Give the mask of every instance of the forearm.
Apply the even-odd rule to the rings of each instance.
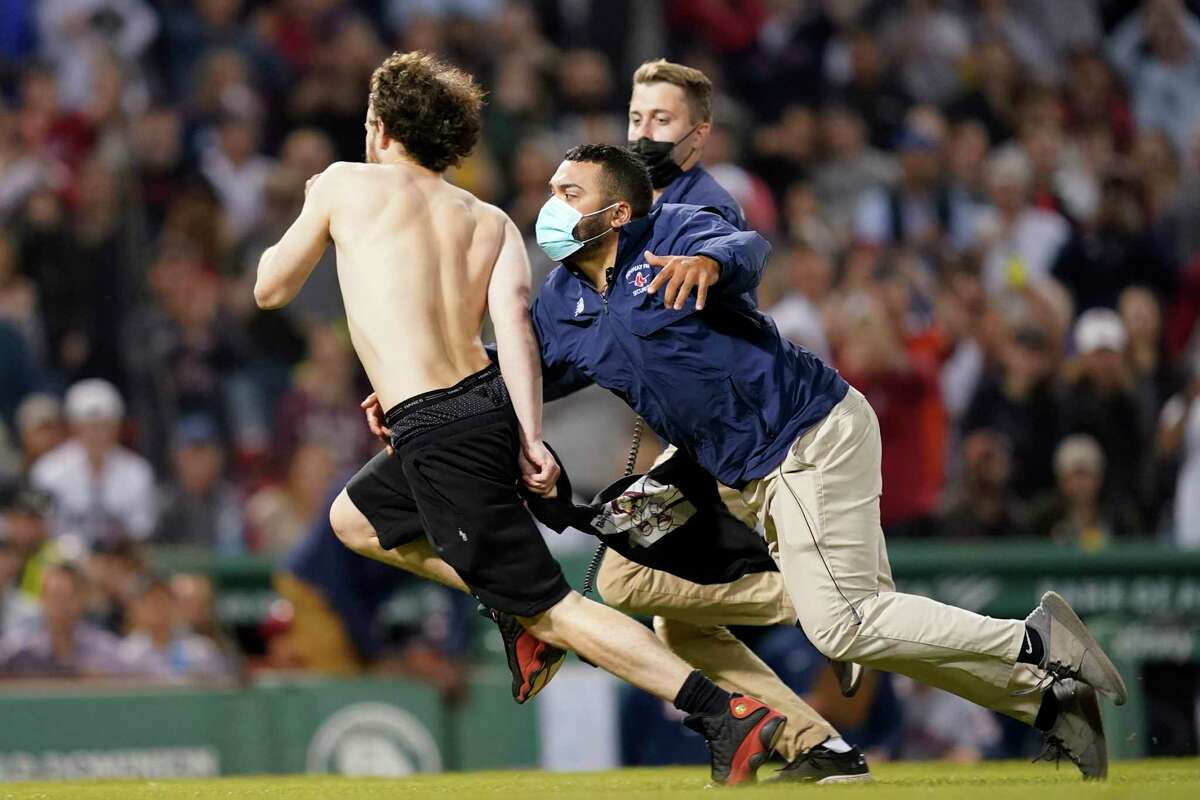
[[[529,319],[526,315],[522,320],[513,320],[497,325],[496,330],[500,369],[514,407],[520,427],[523,442],[541,441],[542,435],[542,384],[540,350]]]
[[[277,244],[266,249],[260,257],[254,289],[254,297],[260,309],[275,309],[287,305],[298,293],[304,281],[295,286],[289,286],[288,276],[280,271],[275,256],[279,245]]]
[[[720,276],[717,286],[730,293],[739,293],[753,290],[760,282],[770,250],[770,244],[756,232],[740,232],[702,243],[697,249],[697,254],[707,256],[717,262],[720,268]]]

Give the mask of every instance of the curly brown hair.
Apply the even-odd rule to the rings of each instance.
[[[479,135],[484,92],[470,75],[420,51],[405,53],[393,52],[373,73],[370,86],[370,102],[387,135],[399,141],[409,155],[424,167],[439,173],[457,164],[474,148]]]

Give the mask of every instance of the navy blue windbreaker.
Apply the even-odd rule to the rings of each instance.
[[[761,277],[771,245],[757,233],[739,231],[713,211],[696,206],[667,204],[619,229],[616,267],[603,297],[584,275],[565,264],[552,270],[533,304],[533,322],[540,341],[547,401],[595,383],[623,398],[664,439],[680,448],[722,483],[736,487],[767,474],[783,460],[792,441],[826,416],[845,395],[848,386],[835,370],[781,336],[771,320],[759,312],[749,294]],[[709,290],[706,308],[696,312],[694,292],[680,311],[664,307],[661,291],[653,296],[646,291],[655,272],[644,259],[646,249],[657,255],[708,255],[720,264],[720,282]]]
[[[687,171],[666,187],[656,204],[655,209],[667,204],[692,204],[710,208],[739,230],[747,230],[747,222],[740,204],[701,165],[696,165]]]

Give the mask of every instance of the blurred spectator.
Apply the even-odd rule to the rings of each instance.
[[[1117,308],[1129,338],[1126,352],[1139,405],[1139,430],[1150,431],[1156,426],[1159,411],[1180,386],[1178,371],[1165,353],[1162,316],[1158,298],[1144,286],[1132,285],[1120,292]]]
[[[1168,400],[1161,413],[1158,431],[1159,451],[1181,463],[1175,488],[1174,515],[1175,542],[1185,547],[1200,548],[1200,369],[1194,369],[1189,386]]]
[[[941,458],[944,443],[927,424],[929,412],[941,406],[937,368],[925,358],[911,356],[905,349],[894,318],[884,303],[877,299],[856,296],[849,299],[842,313],[850,317],[849,328],[839,346],[838,367],[848,381],[867,397],[879,418],[883,447],[882,471],[884,491],[880,504],[882,524],[889,535],[928,535],[933,532],[933,516],[942,478],[939,470],[930,470],[929,464]],[[893,283],[903,283],[891,269]]]
[[[65,563],[52,566],[45,573],[41,594],[43,614],[36,623],[6,634],[0,642],[0,675],[8,677],[80,677],[124,675],[130,673],[129,665],[121,659],[117,637],[85,621],[86,578],[78,568]]]
[[[171,205],[184,190],[191,175],[184,148],[183,120],[181,113],[172,107],[160,105],[148,109],[133,121],[130,133],[131,159],[135,182],[150,238],[156,238],[164,226]]]
[[[978,236],[985,253],[983,267],[984,284],[989,293],[996,294],[1042,280],[1050,275],[1056,257],[1069,235],[1068,225],[1058,213],[1035,207],[1031,202],[1032,175],[1027,159],[1017,151],[1008,151],[992,157],[987,166],[987,184],[992,205],[982,210],[976,223]]]
[[[256,549],[278,557],[292,549],[311,526],[327,516],[328,504],[324,503],[326,491],[337,473],[334,455],[324,445],[313,442],[302,442],[294,451],[283,482],[269,485],[258,490],[246,502],[246,515]]]
[[[788,280],[786,293],[768,309],[767,313],[773,318],[781,333],[792,342],[802,346],[825,361],[831,361],[831,353],[822,318],[821,307],[829,293],[832,281],[832,266],[827,258],[813,249],[800,248],[790,251],[776,253],[772,273],[786,275]]]
[[[903,131],[895,145],[900,155],[901,176],[895,188],[881,187],[864,193],[857,211],[856,234],[860,241],[879,246],[907,246],[923,251],[937,250],[943,237],[962,247],[969,241],[974,208],[950,191],[941,177],[939,133],[911,124]]]
[[[246,114],[228,113],[217,124],[216,140],[200,154],[200,171],[214,188],[225,211],[225,226],[236,241],[240,241],[253,230],[261,215],[263,191],[273,166],[272,160],[258,154],[258,120]]]
[[[0,421],[12,419],[16,409],[21,400],[32,388],[34,381],[34,366],[25,341],[18,330],[6,322],[0,321]]]
[[[88,618],[110,632],[120,635],[126,632],[128,621],[127,616],[134,590],[146,572],[143,554],[131,540],[119,534],[113,534],[93,544],[86,566],[91,591],[87,603]]]
[[[1069,76],[1064,86],[1066,93],[1065,103],[1066,121],[1069,129],[1082,133],[1095,125],[1108,132],[1116,149],[1125,152],[1133,141],[1134,123],[1128,101],[1111,69],[1100,52],[1093,50],[1077,51],[1071,58]]]
[[[50,538],[46,522],[51,510],[52,498],[31,488],[20,488],[0,506],[0,523],[10,555],[16,559],[16,571],[12,578],[14,585],[27,598],[33,600],[39,596],[45,571],[60,559],[59,548]]]
[[[171,435],[181,416],[198,413],[210,416],[220,424],[222,436],[237,445],[238,420],[234,418],[230,392],[252,348],[244,330],[238,325],[231,310],[222,301],[220,280],[202,263],[201,253],[186,240],[164,239],[148,275],[154,303],[146,305],[130,322],[125,332],[132,395],[141,424],[143,447],[155,464],[165,464]]]
[[[114,386],[100,379],[89,379],[73,385],[66,394],[65,409],[72,435],[68,441],[41,457],[31,468],[31,482],[55,498],[54,527],[56,535],[71,533],[93,542],[110,534],[115,525],[139,541],[152,535],[157,515],[153,471],[145,459],[119,444],[120,427],[125,414],[124,403]]]
[[[1001,344],[998,369],[982,379],[963,420],[963,430],[968,433],[983,428],[995,431],[1008,440],[1012,457],[1013,490],[1021,499],[1030,500],[1053,485],[1052,463],[1054,447],[1061,435],[1060,416],[1053,378],[1055,364],[1049,341],[1043,331],[1036,327],[1024,325],[1008,333]]]
[[[984,126],[992,144],[1004,142],[1016,132],[1017,122],[1017,96],[1021,86],[1021,69],[1010,47],[999,39],[987,39],[977,46],[974,56],[976,76],[975,86],[957,99],[949,106],[949,116],[956,120],[975,120]]]
[[[1100,207],[1094,223],[1081,226],[1058,254],[1052,274],[1072,292],[1078,312],[1097,306],[1115,308],[1122,289],[1134,283],[1149,286],[1165,296],[1173,283],[1169,265],[1156,239],[1147,233],[1144,219],[1131,182],[1112,175],[1104,181]]]
[[[69,433],[63,415],[62,405],[56,397],[46,394],[28,394],[16,411],[16,427],[19,438],[23,465],[26,470],[41,457],[65,442]]]
[[[240,495],[236,487],[225,478],[225,457],[215,422],[210,417],[192,416],[182,419],[177,429],[172,453],[174,473],[172,481],[162,488],[161,512],[153,539],[154,543],[185,545],[224,554],[242,553],[246,548],[244,522]]]
[[[944,0],[905,0],[895,4],[883,27],[882,36],[888,51],[899,54],[901,72],[906,90],[920,102],[939,104],[953,99],[959,88],[960,63],[969,55],[971,44],[970,30],[964,20]]]
[[[1055,468],[1058,491],[1035,513],[1034,526],[1036,530],[1060,543],[1078,545],[1087,550],[1096,550],[1111,544],[1114,539],[1134,535],[1143,529],[1134,508],[1121,494],[1101,493],[1105,480],[1105,458],[1097,441],[1087,434],[1075,434],[1062,441],[1055,454]]]
[[[344,334],[330,325],[311,328],[308,334],[308,358],[297,367],[292,389],[282,398],[276,412],[276,426],[273,454],[283,464],[288,464],[301,444],[320,444],[334,459],[334,470],[340,473],[355,470],[374,453],[378,443],[365,429],[358,402],[367,392],[356,384],[358,369],[353,352]]]
[[[1129,84],[1134,103],[1134,115],[1139,126],[1148,129],[1162,129],[1168,133],[1177,149],[1183,150],[1200,122],[1200,21],[1177,0],[1151,0],[1132,12],[1110,36],[1109,55]]]
[[[1041,82],[1056,82],[1058,65],[1056,55],[1026,15],[1016,8],[1013,0],[980,0],[978,17],[974,18],[976,39],[991,40],[1003,44],[1015,57],[1032,77]]]
[[[1012,463],[1008,440],[994,431],[979,428],[964,438],[963,445],[963,460],[966,473],[961,490],[961,496],[950,502],[941,520],[940,533],[948,538],[959,540],[970,539],[988,539],[996,541],[1006,538],[1018,538],[1029,535],[1027,512],[1022,501],[1011,491]]]
[[[864,192],[891,184],[898,177],[895,163],[882,153],[868,146],[867,131],[860,116],[847,106],[833,105],[822,113],[823,138],[827,157],[815,171],[813,177],[813,188],[825,212],[825,216],[840,241],[850,241],[858,202]]]
[[[847,82],[838,87],[838,95],[845,104],[856,111],[868,128],[870,145],[885,150],[893,145],[901,128],[906,111],[912,104],[912,99],[899,83],[886,55],[881,50],[877,37],[868,30],[856,29],[848,35],[847,49],[849,74]]]
[[[1124,357],[1129,337],[1120,316],[1114,311],[1104,308],[1093,308],[1083,313],[1075,323],[1074,344],[1078,358],[1076,373],[1064,394],[1063,407],[1066,433],[1088,433],[1099,443],[1107,463],[1106,496],[1119,497],[1142,508],[1147,499],[1144,481],[1145,460],[1149,454],[1150,431],[1141,429],[1142,420],[1133,386],[1133,378]]]
[[[94,67],[97,58],[110,51],[115,52],[126,65],[136,65],[155,37],[158,27],[158,18],[151,6],[141,0],[40,0],[38,6],[39,30],[42,52],[56,64],[63,94],[62,101],[67,108],[77,109],[85,106],[95,90]]]
[[[19,270],[16,249],[12,240],[6,236],[0,238],[0,323],[6,323],[21,335],[31,360],[42,363],[44,340],[35,284]]]
[[[0,642],[4,640],[5,635],[21,626],[25,619],[36,618],[36,601],[27,599],[15,583],[20,573],[21,559],[9,538],[4,524],[0,521]]]
[[[899,739],[899,758],[909,760],[943,760],[961,763],[973,763],[981,760],[1001,742],[1001,730],[994,715],[985,709],[962,698],[902,677],[896,677],[897,691],[903,710],[903,729]]]
[[[180,623],[194,634],[208,638],[215,644],[221,645],[224,640],[216,615],[215,602],[215,590],[211,579],[207,575],[187,573],[177,573],[170,578],[170,586],[178,607]]]
[[[122,640],[119,650],[121,659],[138,672],[154,678],[173,679],[224,679],[232,677],[232,669],[224,656],[211,640],[190,631],[180,620],[176,599],[170,584],[161,578],[149,577],[141,580],[131,594],[129,633]]]

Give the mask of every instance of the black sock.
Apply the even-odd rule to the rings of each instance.
[[[1052,728],[1058,715],[1058,702],[1052,687],[1042,695],[1042,702],[1037,715],[1034,721],[1034,726],[1043,732],[1048,731]]]
[[[674,701],[675,707],[690,714],[701,714],[706,715],[722,713],[728,709],[731,695],[707,678],[697,669],[689,674]]]
[[[1016,662],[1037,665],[1042,663],[1045,651],[1042,638],[1036,630],[1026,625],[1025,630],[1025,637],[1023,641]]]

